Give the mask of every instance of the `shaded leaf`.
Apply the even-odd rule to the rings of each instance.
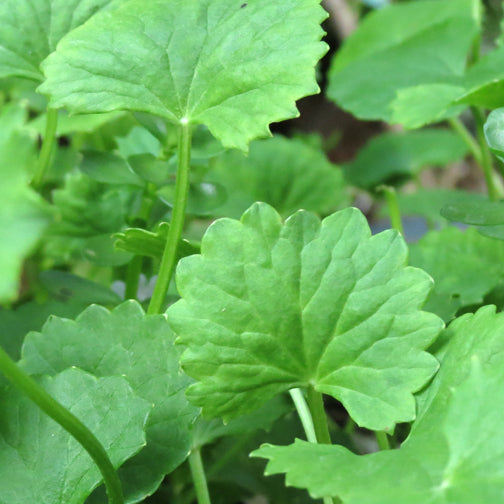
[[[98,376],[124,376],[136,394],[152,404],[152,410],[146,425],[147,446],[136,456],[122,467],[120,473],[128,502],[138,502],[157,488],[165,474],[169,473],[183,461],[188,454],[190,445],[189,426],[199,411],[187,403],[184,391],[190,380],[179,371],[179,356],[182,350],[173,346],[173,336],[164,316],[146,316],[137,302],[127,301],[111,312],[101,307],[92,306],[87,309],[74,321],[53,317],[45,324],[41,333],[30,333],[26,338],[23,350],[21,364],[26,371],[32,374],[54,374],[70,366],[76,366]]]
[[[318,3],[311,0],[289,0],[282,2],[254,1],[241,8],[242,2],[238,0],[179,0],[168,3],[164,0],[152,0],[146,5],[143,0],[131,0],[113,12],[96,15],[84,26],[65,37],[58,46],[58,50],[45,61],[43,67],[47,80],[39,89],[43,93],[51,96],[51,107],[66,107],[73,112],[101,112],[125,109],[156,114],[176,123],[183,122],[207,125],[212,134],[227,147],[246,149],[250,139],[269,134],[268,126],[271,122],[294,117],[298,114],[294,101],[318,90],[314,77],[314,66],[326,50],[326,44],[319,42],[323,33],[319,24],[327,15]]]
[[[239,220],[221,219],[210,226],[202,241],[201,254],[182,259],[177,268],[177,286],[182,299],[168,309],[169,322],[187,349],[182,358],[183,368],[199,382],[189,387],[187,396],[209,416],[222,416],[225,420],[252,411],[277,394],[295,387],[314,386],[316,390],[332,395],[341,401],[358,424],[375,429],[393,429],[396,422],[414,419],[414,401],[412,393],[420,388],[438,368],[435,359],[423,351],[435,337],[443,323],[437,316],[419,310],[431,287],[431,279],[423,271],[405,266],[408,253],[403,239],[393,230],[372,237],[364,216],[357,209],[345,209],[320,221],[312,214],[300,210],[283,224],[278,214],[266,204],[254,204]]]
[[[0,464],[9,470],[0,472],[1,502],[7,504],[25,504],[29,502],[60,504],[81,504],[102,479],[100,472],[90,457],[76,440],[38,408],[33,402],[12,386],[3,392],[0,402]],[[134,395],[127,381],[120,377],[97,378],[77,369],[69,369],[51,377],[42,377],[41,384],[53,397],[66,407],[92,431],[106,450],[114,466],[117,467],[140,450],[145,444],[144,426],[151,406],[148,402]]]
[[[124,184],[144,187],[144,183],[130,167],[126,161],[121,157],[115,154],[109,152],[89,151],[82,152],[83,158],[79,168],[84,173],[90,178],[96,181],[108,184]]]
[[[490,226],[504,224],[504,202],[495,202],[487,199],[481,200],[477,200],[471,199],[471,200],[447,204],[441,210],[441,214],[449,220],[473,225]]]

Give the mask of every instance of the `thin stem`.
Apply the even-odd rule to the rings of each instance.
[[[184,223],[189,186],[190,159],[191,147],[191,125],[182,122],[179,126],[178,165],[175,192],[175,197],[171,220],[166,244],[161,263],[158,277],[148,309],[148,314],[156,314],[162,311],[163,304],[175,266],[177,254],[177,250],[182,234]]]
[[[398,202],[396,191],[393,187],[383,185],[379,188],[383,191],[388,206],[391,223],[392,228],[404,235],[400,209]]]
[[[136,256],[131,259],[128,265],[127,269],[126,278],[125,299],[137,299],[139,283],[140,275],[142,271],[143,263],[143,256]]]
[[[34,175],[31,183],[33,188],[38,189],[40,188],[50,163],[53,150],[55,144],[58,119],[58,113],[57,109],[48,108],[46,116],[46,127],[41,150]]]
[[[481,161],[480,165],[483,170],[487,187],[489,198],[492,201],[497,201],[500,196],[497,186],[494,179],[492,155],[488,147],[484,133],[484,126],[485,118],[480,108],[476,107],[470,107],[475,120],[477,137],[481,151]]]
[[[0,369],[7,378],[41,408],[44,412],[54,420],[78,441],[91,457],[98,467],[104,480],[110,504],[123,504],[124,502],[120,480],[104,448],[91,431],[76,417],[68,410],[59,403],[28,375],[20,369],[0,346]]]
[[[381,451],[382,450],[390,450],[391,448],[389,439],[386,433],[382,431],[376,431],[375,434],[378,445]]]
[[[478,165],[482,167],[482,152],[480,147],[478,143],[473,136],[462,122],[457,118],[449,118],[448,121],[453,130],[458,134],[467,146]]]
[[[307,392],[307,399],[308,405],[313,421],[317,442],[321,444],[331,444],[331,443],[323,401],[322,394],[310,386]]]
[[[294,403],[299,417],[301,421],[304,430],[308,441],[312,443],[317,443],[317,439],[313,421],[311,413],[303,394],[303,392],[298,388],[292,389],[289,392]]]
[[[196,493],[198,504],[211,504],[209,493],[200,450],[196,448],[191,450],[189,457],[189,463],[192,477]]]

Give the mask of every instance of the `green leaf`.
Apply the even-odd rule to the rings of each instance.
[[[478,15],[479,3],[474,0],[423,0],[425,1],[394,4],[369,14],[345,43],[334,59],[330,70],[328,94],[331,99],[360,118],[391,121],[395,99],[399,93],[414,87],[412,115],[418,122],[418,90],[424,94],[419,86],[432,85],[457,85],[463,87],[462,78],[465,71],[467,53],[478,30]],[[446,105],[442,100],[437,111],[429,97],[429,115],[442,118]],[[401,98],[401,108],[407,109],[404,94]],[[452,99],[458,96],[449,94]]]
[[[243,4],[240,0],[150,0],[147,5],[143,0],[131,0],[113,12],[100,14],[62,40],[56,52],[44,61],[43,68],[47,80],[39,89],[50,96],[51,107],[66,107],[73,112],[101,112],[125,109],[156,114],[176,123],[206,124],[214,136],[226,146],[246,150],[248,142],[255,137],[269,135],[269,123],[297,116],[295,100],[318,91],[314,76],[314,66],[328,47],[319,40],[323,34],[320,24],[326,17],[325,11],[314,0],[288,0],[281,2],[261,0]]]
[[[504,108],[500,108],[492,111],[488,116],[484,126],[485,137],[491,151],[498,156],[501,161],[504,161]]]
[[[467,154],[467,147],[458,135],[448,130],[438,129],[428,129],[399,134],[387,133],[372,139],[358,154],[355,160],[345,167],[345,176],[350,183],[364,189],[371,189],[382,183],[389,184],[394,181],[407,179],[417,174],[425,167],[442,166],[462,158]]]
[[[253,454],[270,459],[267,474],[287,472],[287,484],[309,489],[313,497],[338,496],[347,504],[388,504],[392,503],[413,504],[482,504],[500,501],[504,484],[504,466],[502,438],[503,432],[500,409],[495,406],[504,402],[504,341],[501,334],[504,329],[504,314],[495,314],[494,307],[485,307],[476,313],[459,318],[449,328],[449,342],[440,370],[427,390],[418,419],[414,425],[410,436],[400,449],[362,456],[356,455],[341,447],[311,444],[299,441],[288,447],[264,446]]]
[[[98,376],[124,376],[136,394],[152,404],[152,410],[146,425],[147,446],[136,456],[121,468],[120,473],[128,502],[137,502],[156,489],[164,476],[180,464],[188,455],[190,443],[189,427],[199,411],[187,403],[184,390],[191,380],[179,371],[179,356],[182,350],[173,346],[174,338],[164,316],[146,316],[137,302],[129,301],[122,304],[111,312],[101,307],[92,306],[86,310],[74,321],[53,317],[46,323],[41,333],[30,333],[25,340],[21,363],[22,367],[31,374],[54,374],[70,366],[76,366]]]
[[[92,460],[77,441],[45,414],[29,399],[14,387],[3,390],[0,402],[0,463],[6,470],[0,472],[1,504],[25,504],[29,502],[60,504],[81,504],[101,480],[101,474]],[[69,369],[51,378],[43,377],[40,383],[53,397],[66,407],[94,433],[106,450],[114,466],[118,467],[142,448],[145,444],[144,426],[151,406],[148,402],[134,395],[126,380],[121,377],[97,378],[77,369]]]
[[[441,210],[442,215],[449,220],[473,225],[490,226],[504,224],[504,202],[496,202],[486,199],[481,201],[482,200],[473,200],[451,203],[444,206]]]
[[[115,234],[116,243],[116,247],[120,249],[137,255],[151,257],[158,259],[162,257],[166,243],[170,224],[165,222],[161,222],[154,233],[140,228],[127,228],[124,232]],[[179,258],[194,254],[199,252],[200,248],[195,244],[186,240],[181,240],[178,252]]]
[[[90,151],[83,151],[83,159],[79,168],[84,173],[90,178],[96,181],[108,184],[124,184],[142,187],[145,185],[141,178],[131,169],[126,160],[116,154],[108,152]]]
[[[38,0],[34,2],[30,0],[2,0],[0,7],[0,77],[17,76],[40,81],[44,79],[39,69],[40,64],[55,48],[60,39],[67,33],[83,23],[99,10],[108,9],[112,4],[117,4],[119,0]]]
[[[50,220],[49,208],[39,195],[28,186],[27,168],[33,163],[34,155],[34,144],[33,139],[23,133],[13,130],[9,130],[0,125],[0,177],[2,181],[0,185],[0,228],[3,236],[0,242],[0,302],[10,301],[16,298],[20,279],[23,260],[34,248]]]
[[[438,367],[435,359],[424,351],[443,325],[438,317],[419,310],[433,282],[423,271],[405,266],[407,255],[406,245],[398,233],[391,230],[372,237],[364,216],[356,209],[345,209],[320,221],[312,214],[300,210],[283,224],[275,210],[265,204],[254,204],[239,220],[221,219],[212,224],[203,238],[201,254],[182,259],[177,269],[177,286],[182,299],[167,310],[170,325],[179,336],[179,341],[189,347],[181,358],[184,369],[200,382],[190,386],[187,393],[191,401],[202,407],[207,416],[222,416],[225,420],[252,411],[277,394],[292,388],[314,386],[316,390],[333,396],[342,402],[358,424],[374,429],[393,429],[395,422],[413,420],[415,413],[413,393],[421,388]]]
[[[287,216],[301,208],[326,215],[348,203],[341,171],[338,167],[330,163],[320,149],[308,145],[300,139],[288,139],[279,135],[271,139],[254,141],[250,146],[250,153],[246,156],[237,151],[229,151],[213,161],[208,178],[225,186],[228,193],[228,201],[217,211],[218,215],[238,218],[254,201],[263,201],[275,207],[283,216]]]
[[[484,296],[492,290],[498,283],[504,279],[504,242],[487,238],[478,233],[477,229],[469,228],[463,232],[454,227],[449,227],[439,231],[431,231],[417,243],[410,246],[410,264],[425,270],[434,278],[434,287],[425,306],[425,310],[432,311],[440,316],[445,320],[450,320],[460,307],[481,303]]]

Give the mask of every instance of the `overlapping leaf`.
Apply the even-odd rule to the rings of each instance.
[[[0,77],[13,76],[18,76],[36,80],[44,80],[39,68],[40,63],[55,49],[58,42],[64,35],[86,21],[99,10],[109,8],[113,3],[118,4],[120,0],[3,0],[0,4]]]
[[[6,469],[0,472],[0,503],[5,504],[25,504],[29,502],[44,504],[81,504],[102,479],[99,470],[91,458],[78,442],[44,413],[29,399],[14,387],[3,391],[0,401],[0,464]],[[145,424],[151,404],[135,395],[125,379],[121,377],[97,378],[77,369],[69,369],[51,378],[43,377],[41,383],[46,390],[85,424],[95,435],[105,448],[114,466],[118,467],[145,445]]]
[[[179,356],[182,350],[173,346],[173,336],[164,316],[146,316],[137,302],[125,302],[111,312],[97,306],[91,306],[74,321],[56,318],[49,319],[41,333],[31,333],[27,336],[23,349],[21,364],[26,371],[35,374],[54,374],[70,366],[76,366],[98,376],[123,375],[137,394],[153,405],[146,427],[147,446],[120,470],[128,502],[137,502],[156,489],[163,477],[183,461],[188,453],[190,444],[189,425],[198,413],[197,409],[188,404],[183,392],[190,379],[179,371]]]
[[[271,122],[296,116],[295,100],[318,91],[314,76],[314,66],[327,48],[320,40],[322,33],[320,22],[327,16],[317,1],[309,0],[289,0],[278,2],[259,0],[244,3],[240,0],[151,0],[147,4],[142,0],[131,0],[113,12],[97,15],[84,26],[68,35],[59,45],[57,51],[44,62],[43,69],[47,79],[39,90],[51,96],[51,106],[65,107],[74,112],[100,112],[124,109],[154,113],[175,122],[206,124],[214,136],[221,140],[225,146],[244,149],[252,138],[269,134],[268,126]]]
[[[435,102],[438,95],[444,98],[429,112],[431,120],[439,120],[447,115],[458,114],[460,110],[447,110],[451,102],[463,94],[464,87],[461,81],[464,75],[468,50],[478,30],[479,16],[479,6],[477,0],[427,0],[394,5],[369,14],[335,57],[330,73],[329,96],[346,109],[361,118],[391,120],[394,102],[398,93],[413,90],[413,97],[408,96],[407,104],[414,99],[424,107]],[[437,92],[422,91],[422,86],[437,86]],[[429,93],[429,102],[418,100],[418,91],[423,96]],[[407,107],[403,106],[405,113],[400,122],[409,119]],[[439,85],[446,86],[447,90],[440,92]],[[454,93],[450,87],[455,85],[458,90]],[[418,109],[413,107],[412,114],[418,114]]]
[[[287,472],[287,484],[308,488],[314,497],[327,496],[339,496],[345,504],[388,504],[392,503],[413,504],[485,504],[489,502],[500,502],[504,497],[504,451],[502,419],[502,405],[504,401],[504,317],[502,313],[496,314],[494,307],[485,307],[473,315],[467,315],[455,321],[449,328],[446,338],[449,342],[440,370],[422,399],[419,419],[414,425],[410,436],[400,449],[363,456],[358,456],[341,447],[309,444],[299,441],[288,447],[264,446],[254,454],[270,459],[266,473]]]
[[[436,359],[423,351],[435,337],[442,324],[438,317],[419,310],[431,286],[431,279],[423,271],[405,266],[407,252],[405,243],[395,231],[385,232],[372,237],[363,215],[356,209],[341,210],[320,222],[314,215],[301,210],[283,224],[275,210],[265,204],[254,204],[239,221],[221,218],[210,227],[202,241],[202,254],[182,259],[177,270],[177,285],[182,299],[170,307],[167,313],[171,325],[188,348],[181,359],[188,374],[201,381],[188,388],[188,397],[210,416],[234,417],[257,408],[269,398],[290,388],[312,386],[341,400],[358,424],[377,429],[393,429],[395,423],[415,418],[413,395],[437,369]]]
[[[287,216],[301,208],[323,214],[327,214],[349,202],[344,190],[344,183],[340,168],[331,164],[320,150],[316,149],[297,139],[290,140],[279,135],[271,139],[254,141],[251,145],[248,157],[236,151],[230,151],[213,161],[209,178],[223,185],[229,194],[225,204],[217,210],[218,214],[238,218],[254,201],[263,201],[275,207],[283,216]]]
[[[460,307],[481,303],[484,296],[492,290],[498,283],[504,279],[504,242],[481,236],[475,228],[468,229],[463,232],[454,227],[449,227],[439,231],[431,231],[416,244],[410,246],[410,264],[423,269],[429,273],[435,280],[434,288],[429,297],[425,309],[433,312],[449,321]]]

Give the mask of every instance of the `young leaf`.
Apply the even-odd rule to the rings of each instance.
[[[1,503],[24,504],[30,502],[60,504],[81,504],[101,480],[101,474],[88,454],[77,441],[45,414],[29,399],[15,388],[11,387],[2,392],[0,404],[0,463],[6,470],[0,472]],[[144,427],[151,404],[135,395],[123,377],[96,378],[78,369],[68,369],[51,378],[43,377],[40,382],[48,392],[76,416],[95,434],[106,450],[113,464],[117,467],[140,450],[145,444]]]
[[[467,148],[463,141],[454,133],[448,130],[436,129],[428,129],[429,130],[414,131],[401,134],[387,133],[373,139],[359,152],[355,160],[345,167],[345,176],[350,183],[364,189],[371,189],[382,183],[389,183],[398,178],[409,178],[420,172],[425,166],[442,166],[446,164],[463,158],[467,152]]]
[[[475,0],[426,0],[419,2],[401,3],[389,6],[368,15],[338,53],[332,63],[328,93],[332,99],[358,117],[365,119],[379,119],[390,121],[396,93],[423,85],[458,84],[464,74],[468,50],[479,27],[479,2]],[[441,102],[439,110],[432,109],[433,120],[443,113],[447,105]],[[450,95],[450,101],[459,96]],[[418,113],[415,106],[412,113]],[[414,94],[416,104],[419,100]]]
[[[504,347],[502,335],[504,328],[503,313],[495,314],[494,307],[485,307],[473,315],[467,315],[458,319],[449,327],[450,341],[439,372],[426,392],[428,397],[423,410],[414,425],[410,436],[400,449],[362,456],[358,456],[341,447],[311,444],[299,441],[288,447],[264,446],[253,454],[270,459],[266,474],[286,472],[288,484],[309,489],[313,497],[338,496],[347,504],[418,504],[428,502],[432,504],[481,504],[501,501],[504,484],[503,433],[501,409],[495,406],[504,402]]]
[[[298,113],[294,102],[301,97],[318,91],[314,76],[314,66],[327,49],[320,39],[323,34],[319,24],[327,15],[315,0],[288,0],[280,2],[258,0],[244,4],[241,0],[151,0],[147,4],[142,0],[131,0],[113,12],[100,14],[62,40],[57,49],[42,65],[47,81],[39,88],[41,92],[50,95],[52,108],[66,107],[73,112],[101,112],[126,109],[159,115],[175,123],[184,122],[207,125],[212,134],[226,146],[246,150],[248,142],[255,137],[268,135],[270,122],[295,117]]]
[[[227,419],[252,411],[274,395],[292,388],[311,386],[340,400],[358,424],[374,429],[393,429],[395,422],[413,420],[415,413],[413,393],[423,386],[437,368],[436,359],[424,352],[443,324],[437,316],[419,310],[433,282],[423,271],[405,266],[407,255],[406,245],[398,233],[391,230],[372,237],[364,216],[357,209],[344,209],[321,221],[306,211],[297,212],[283,224],[275,210],[265,204],[254,204],[239,221],[222,218],[210,226],[202,241],[201,254],[182,259],[177,270],[177,286],[182,298],[167,311],[170,324],[179,336],[179,341],[189,347],[181,358],[184,369],[199,382],[189,387],[187,396],[209,416],[222,416]]]
[[[494,154],[498,156],[501,161],[504,161],[504,108],[498,108],[490,113],[484,125],[484,131],[487,143]]]
[[[0,77],[15,76],[42,81],[43,77],[39,68],[40,63],[55,49],[58,42],[64,35],[86,21],[98,11],[107,8],[111,5],[119,3],[120,0],[38,0],[34,2],[30,0],[3,0],[0,4]]]
[[[431,231],[416,244],[410,245],[410,264],[425,270],[435,279],[434,287],[425,306],[426,310],[434,312],[446,320],[450,320],[460,307],[481,303],[484,296],[492,290],[504,277],[504,243],[484,237],[475,228],[469,228],[463,232],[451,226],[439,231]]]
[[[160,483],[165,474],[169,473],[186,458],[190,447],[189,426],[199,411],[187,403],[184,391],[190,380],[180,372],[178,360],[181,350],[173,345],[173,336],[164,316],[146,316],[137,302],[127,301],[111,312],[101,307],[92,306],[86,310],[74,321],[53,317],[45,325],[41,333],[30,333],[26,338],[23,349],[21,365],[30,374],[53,374],[71,366],[76,366],[98,376],[124,376],[138,396],[143,398],[153,405],[146,427],[147,445],[140,453],[122,467],[120,473],[128,500],[137,502],[154,491]]]
[[[217,211],[218,215],[238,218],[254,201],[263,201],[275,207],[283,216],[287,216],[301,208],[323,214],[327,214],[347,204],[348,198],[344,191],[344,185],[341,169],[330,163],[320,149],[315,149],[298,139],[288,139],[278,135],[271,139],[254,141],[251,145],[248,157],[237,151],[229,151],[215,160],[208,175],[210,179],[221,184],[228,190],[228,201]]]

